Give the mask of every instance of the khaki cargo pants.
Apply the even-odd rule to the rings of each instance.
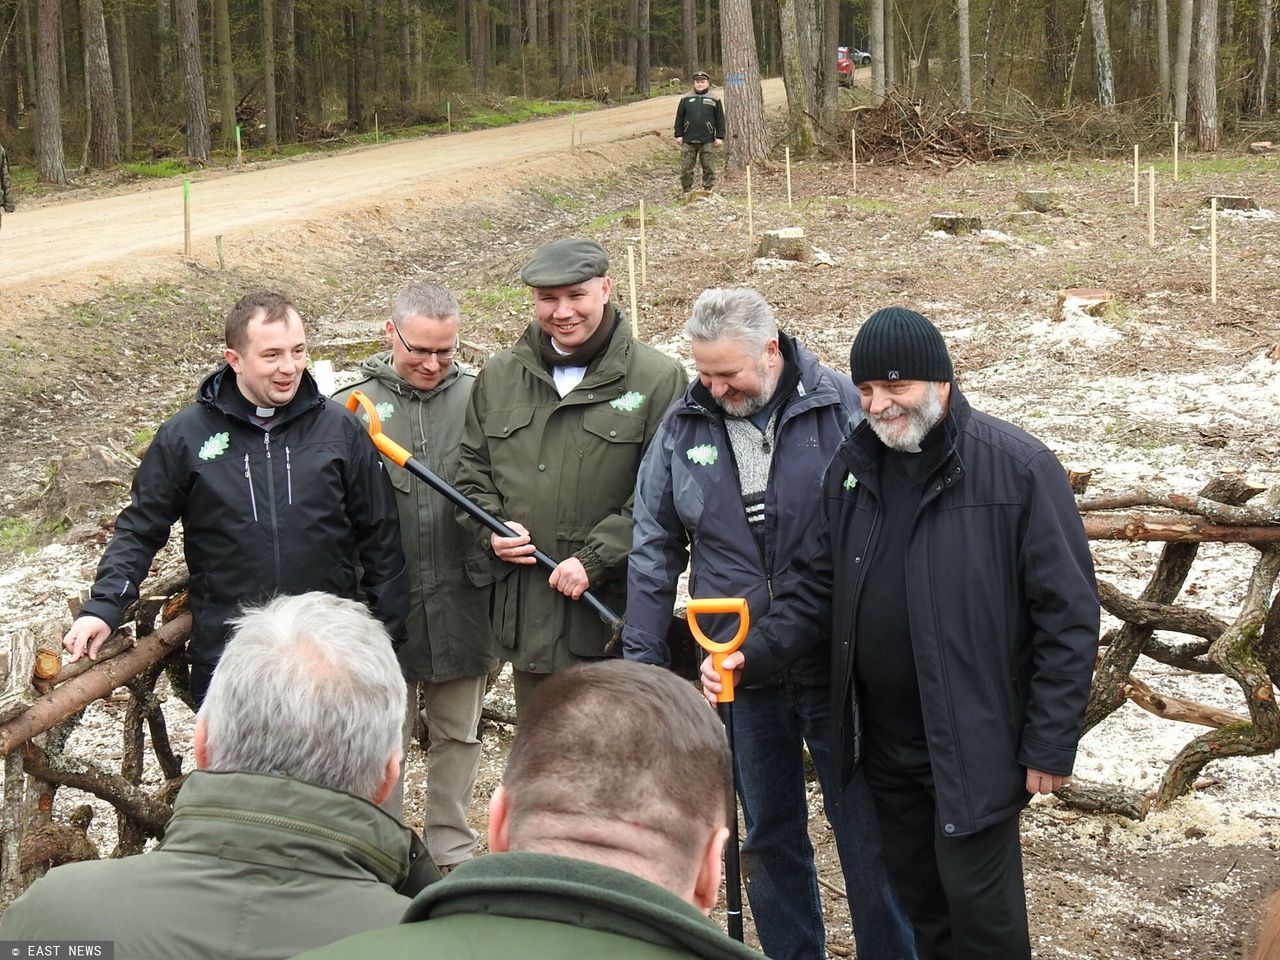
[[[693,184],[695,169],[700,159],[702,170],[702,185],[705,190],[713,190],[716,179],[715,166],[719,152],[713,143],[692,143],[686,142],[682,145],[680,177],[682,191],[688,192]]]

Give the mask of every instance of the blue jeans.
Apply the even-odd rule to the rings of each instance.
[[[911,926],[889,882],[874,803],[860,770],[845,790],[840,789],[830,750],[831,725],[828,687],[785,683],[757,689],[738,689],[733,707],[736,779],[746,827],[741,859],[748,897],[762,950],[772,960],[825,960],[825,932],[816,870],[808,830],[808,811],[802,745],[807,742],[822,790],[826,816],[832,827],[844,875],[859,960],[915,960]]]

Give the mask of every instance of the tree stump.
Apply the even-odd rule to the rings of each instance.
[[[1061,322],[1067,319],[1073,313],[1081,313],[1098,318],[1106,318],[1114,315],[1114,296],[1111,291],[1091,288],[1067,288],[1058,292],[1055,319]]]
[[[1061,200],[1059,195],[1052,191],[1041,189],[1019,191],[1016,196],[1016,201],[1021,211],[1033,211],[1037,213],[1047,213],[1059,211],[1061,207]]]
[[[1271,141],[1262,141],[1258,142],[1254,142],[1249,145],[1249,153],[1259,155],[1275,154],[1280,153],[1280,148]]]
[[[976,232],[982,229],[982,222],[980,217],[954,212],[939,212],[931,215],[930,223],[933,230],[947,233],[951,235],[958,236]]]
[[[1024,225],[1029,225],[1037,223],[1041,215],[1034,210],[1025,209],[1008,213],[1005,219],[1011,222]]]
[[[785,260],[797,262],[809,262],[813,257],[813,252],[805,237],[803,227],[789,227],[776,230],[766,231],[761,237],[756,252],[756,258]]]
[[[1213,200],[1217,199],[1217,207],[1219,211],[1226,210],[1233,210],[1254,211],[1259,210],[1259,206],[1255,198],[1242,195],[1210,195],[1205,198],[1203,206],[1209,207]]]

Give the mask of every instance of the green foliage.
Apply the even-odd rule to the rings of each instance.
[[[522,315],[529,309],[530,297],[528,288],[522,285],[497,284],[465,291],[459,297],[464,317],[479,319],[501,316],[515,316]]]
[[[11,517],[0,520],[0,556],[5,556],[18,552],[32,552],[35,548],[37,530],[35,525],[29,520],[19,517]]]
[[[147,178],[163,178],[189,173],[193,166],[180,160],[170,158],[153,162],[134,162],[121,164],[120,169],[125,173],[136,177]]]

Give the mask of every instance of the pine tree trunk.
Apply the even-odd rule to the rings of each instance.
[[[729,170],[740,170],[765,158],[768,151],[761,80],[756,49],[754,26],[750,0],[720,0],[720,20],[724,65],[724,102],[727,125],[726,164]]]
[[[483,93],[488,87],[488,27],[486,18],[487,4],[484,0],[469,0],[468,7],[469,39],[470,57],[476,92]]]
[[[577,57],[576,0],[555,0],[557,16],[557,52],[558,82],[562,91],[572,93],[579,79],[579,71]]]
[[[650,88],[651,60],[651,0],[640,0],[638,24],[639,30],[636,73],[636,92],[641,95],[648,95]]]
[[[61,97],[58,62],[58,38],[61,32],[60,21],[60,5],[58,0],[37,0],[36,62],[37,96],[36,149],[39,178],[43,183],[66,184],[61,123]]]
[[[90,91],[92,132],[89,160],[91,166],[101,168],[118,163],[120,158],[119,133],[117,123],[115,95],[102,0],[82,0],[82,23],[87,73],[86,79]]]
[[[972,88],[970,34],[970,17],[969,0],[957,0],[957,21],[960,98],[961,108],[966,111],[972,109]]]
[[[625,38],[623,45],[622,57],[623,65],[634,76],[637,63],[639,26],[639,0],[627,0],[627,16]]]
[[[833,51],[839,46],[840,0],[823,0],[821,5],[822,19],[818,29],[815,50],[811,51],[815,73],[815,81],[818,104],[818,115],[822,123],[829,127],[834,126],[838,104],[838,79]]]
[[[1267,117],[1269,108],[1272,48],[1273,12],[1272,0],[1259,0],[1259,41],[1256,73],[1258,78],[1257,87],[1256,112],[1259,117]]]
[[[1156,0],[1158,79],[1158,94],[1161,116],[1167,118],[1172,111],[1171,92],[1171,68],[1169,44],[1168,15],[1168,0]]]
[[[19,119],[19,63],[17,38],[11,29],[7,40],[0,40],[0,86],[3,90],[3,103],[7,129],[17,131]],[[16,25],[17,15],[16,10],[11,24]]]
[[[221,118],[221,142],[224,148],[230,149],[234,144],[236,96],[233,67],[228,0],[213,0],[213,7],[215,23],[214,43],[218,68],[218,87]]]
[[[884,12],[884,38],[885,52],[884,56],[885,88],[886,94],[897,86],[900,76],[898,58],[898,34],[896,20],[896,5],[894,0],[881,0]]]
[[[175,38],[171,12],[171,0],[156,0],[156,70],[157,96],[163,102],[168,103],[173,101],[174,97],[173,81],[171,75],[171,70],[174,58],[174,42]]]
[[[280,141],[284,143],[294,143],[298,141],[299,83],[295,0],[280,0],[280,59],[279,70],[280,80],[278,120]]]
[[[886,89],[885,56],[886,52],[885,35],[885,0],[870,0],[870,39],[872,63],[872,75],[871,98],[873,105],[878,106],[884,101]]]
[[[1202,153],[1215,151],[1219,148],[1220,134],[1217,82],[1218,26],[1218,0],[1200,0],[1198,32],[1196,101],[1197,105],[1196,118],[1197,147]]]
[[[1084,33],[1084,28],[1088,18],[1089,8],[1088,3],[1081,3],[1080,16],[1066,60],[1066,72],[1064,77],[1060,104],[1064,110],[1070,107],[1073,94],[1074,77]]]
[[[112,64],[115,69],[117,101],[121,131],[121,145],[122,155],[125,160],[131,160],[133,156],[133,110],[128,28],[123,3],[117,3],[113,6],[111,35],[114,40],[111,51]]]
[[[717,46],[716,41],[716,30],[718,21],[713,14],[712,0],[703,0],[703,18],[704,28],[701,64],[703,69],[709,70],[716,61]]]
[[[370,36],[371,43],[370,70],[370,87],[376,105],[384,89],[384,74],[386,43],[386,0],[369,0],[371,25]]]
[[[1099,104],[1105,108],[1113,108],[1115,104],[1115,85],[1105,7],[1105,0],[1089,0],[1089,9],[1094,45],[1096,74]]]
[[[1176,54],[1174,62],[1172,83],[1173,87],[1174,119],[1185,125],[1187,117],[1189,74],[1194,0],[1181,0],[1179,11],[1179,19]]]
[[[683,75],[687,78],[698,69],[697,28],[697,0],[682,0],[682,59]]]
[[[201,58],[197,0],[174,0],[179,38],[179,60],[184,80],[184,90],[186,105],[186,133],[187,153],[191,159],[203,162],[208,161],[210,154],[210,135],[205,83]]]
[[[399,28],[400,54],[399,77],[399,90],[401,99],[406,105],[413,100],[413,66],[410,21],[409,0],[399,0],[398,6],[400,19]]]
[[[37,89],[34,44],[34,34],[31,23],[31,14],[32,2],[24,2],[22,6],[23,28],[22,42],[24,54],[25,100],[26,108],[29,112],[34,109],[38,101],[36,94]]]
[[[260,0],[262,55],[262,71],[265,109],[265,128],[266,144],[269,150],[274,150],[278,145],[275,48],[274,0]]]
[[[799,155],[807,155],[812,151],[815,141],[815,135],[811,117],[813,97],[801,50],[800,30],[797,13],[797,4],[806,0],[778,0],[782,70],[788,105],[788,118],[789,138],[793,151]]]

